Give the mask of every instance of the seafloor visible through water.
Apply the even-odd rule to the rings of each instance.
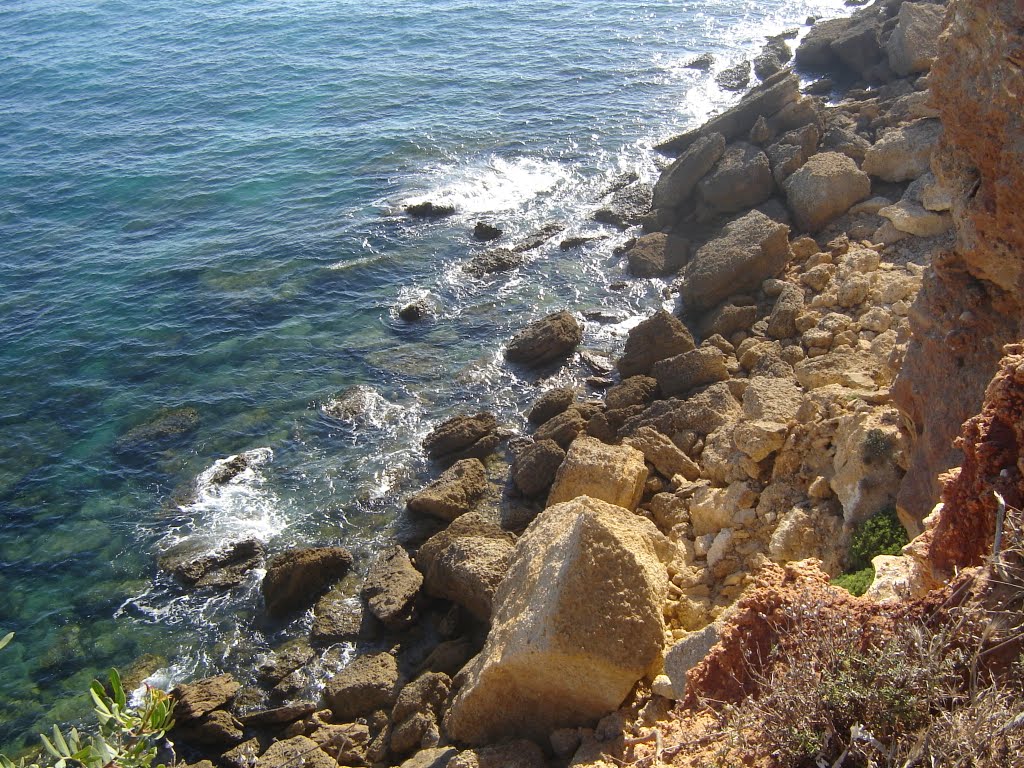
[[[611,182],[627,172],[656,178],[654,142],[695,124],[734,97],[715,86],[714,73],[757,52],[767,35],[802,26],[807,16],[842,13],[841,0],[576,0],[442,0],[355,2],[348,0],[5,0],[0,10],[0,634],[15,630],[15,642],[0,653],[0,746],[14,750],[50,723],[79,717],[89,679],[153,653],[158,683],[229,669],[244,679],[261,653],[308,627],[308,616],[283,627],[262,621],[256,573],[242,589],[216,595],[183,592],[156,569],[156,556],[178,546],[200,553],[246,538],[260,538],[272,552],[294,543],[345,545],[363,568],[389,532],[406,495],[428,476],[419,441],[434,424],[457,411],[494,410],[514,428],[538,390],[534,376],[507,367],[499,348],[517,328],[552,309],[604,310],[586,324],[584,346],[614,356],[628,328],[660,301],[662,281],[627,279],[615,248],[626,236],[590,218]],[[515,271],[474,279],[461,269],[483,246],[469,235],[477,220],[493,222],[514,239],[555,220],[593,241],[563,252],[555,239]],[[206,482],[217,459],[253,450],[251,467],[223,489]],[[324,406],[356,384],[373,387],[358,418],[331,417]],[[403,204],[427,199],[457,206],[457,216],[432,223],[404,217]],[[396,310],[416,298],[434,307],[425,321],[407,325]],[[180,435],[145,428],[176,409]],[[571,362],[554,379],[581,382],[590,372]],[[710,73],[684,66],[705,51],[717,57]]]

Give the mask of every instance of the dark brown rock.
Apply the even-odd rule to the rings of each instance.
[[[623,378],[648,374],[655,362],[693,349],[695,345],[691,334],[679,319],[663,310],[658,310],[654,315],[637,325],[629,332],[623,354],[617,362],[618,371]]]
[[[501,229],[483,221],[477,221],[473,231],[473,237],[477,240],[485,242],[494,240],[499,238],[504,233]]]
[[[553,440],[548,439],[533,443],[518,453],[512,465],[511,476],[517,488],[526,496],[536,496],[544,493],[550,488],[558,468],[565,457],[565,451]]]
[[[729,374],[725,364],[725,355],[715,347],[700,347],[689,352],[660,361],[653,366],[652,374],[657,381],[664,396],[669,397],[687,393],[705,385],[729,379]]]
[[[397,630],[409,626],[415,618],[415,602],[422,583],[422,576],[414,567],[405,549],[399,546],[393,546],[379,555],[367,574],[361,593],[371,613],[389,629]]]
[[[580,432],[585,431],[589,416],[584,416],[578,408],[572,407],[547,421],[534,432],[534,439],[539,442],[551,439],[565,450]]]
[[[277,708],[254,711],[241,716],[239,720],[247,727],[267,727],[284,725],[309,716],[316,711],[316,703],[309,701],[305,701],[286,705]]]
[[[216,709],[224,708],[230,705],[241,686],[230,674],[223,674],[203,679],[190,684],[181,684],[170,693],[175,700],[175,720],[183,724],[193,720],[198,720]]]
[[[455,213],[455,208],[450,205],[438,204],[428,201],[405,206],[405,211],[411,216],[415,218],[432,219],[448,217]]]
[[[542,424],[569,408],[577,399],[578,393],[576,389],[571,387],[562,387],[548,390],[535,401],[527,417],[530,423],[536,425]]]
[[[241,584],[249,570],[261,564],[265,551],[263,544],[254,538],[230,544],[224,549],[215,553],[195,558],[187,551],[171,551],[159,558],[159,565],[162,569],[170,571],[181,584],[198,588],[230,588]]]
[[[423,444],[428,456],[439,461],[452,462],[466,458],[482,458],[494,450],[500,441],[497,435],[497,420],[492,413],[483,412],[472,416],[459,415],[451,418],[434,428],[425,438]]]
[[[296,764],[305,768],[338,768],[338,762],[319,747],[316,742],[305,736],[297,736],[289,739],[275,742],[257,759],[254,768],[295,768]]]
[[[505,356],[510,362],[522,364],[531,367],[538,367],[566,357],[575,349],[582,340],[582,328],[572,314],[565,310],[549,315],[529,325],[511,339],[505,351]]]
[[[767,200],[776,189],[768,159],[760,149],[744,142],[738,142],[728,146],[715,167],[697,185],[698,196],[704,207],[713,213],[729,213],[751,208]]]
[[[664,170],[654,188],[652,204],[654,208],[678,208],[690,197],[699,181],[711,170],[725,152],[726,140],[722,134],[713,132],[699,138],[687,149],[685,153]]]
[[[648,376],[638,375],[627,378],[617,385],[609,389],[605,397],[605,402],[609,410],[617,410],[636,405],[645,405],[656,397],[658,391],[657,380]]]
[[[390,736],[390,746],[393,754],[402,755],[423,747],[436,746],[439,740],[438,722],[451,686],[451,679],[443,673],[427,673],[405,686],[401,691],[391,714],[392,728]]]
[[[506,248],[495,248],[475,256],[462,268],[466,273],[475,277],[482,277],[488,274],[510,271],[522,265],[526,259],[524,252]]]
[[[640,237],[627,252],[628,269],[631,274],[640,277],[654,277],[675,274],[685,265],[689,252],[689,242],[680,237],[663,233],[652,233]]]
[[[351,569],[353,562],[352,554],[339,546],[301,549],[295,548],[276,555],[270,560],[262,585],[262,592],[268,614],[279,618],[305,609],[314,603],[319,596]]]

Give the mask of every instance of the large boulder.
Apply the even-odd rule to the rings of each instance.
[[[325,699],[332,711],[333,721],[343,723],[367,715],[379,709],[393,706],[397,698],[400,675],[395,657],[387,653],[374,653],[357,657],[327,682],[324,692]]]
[[[666,563],[673,557],[673,547],[651,522],[620,507],[584,496],[548,508],[532,523],[518,543],[511,568],[496,597],[492,628],[481,652],[464,671],[465,681],[454,699],[444,724],[452,739],[470,744],[489,744],[520,737],[542,741],[556,728],[594,724],[600,717],[617,708],[639,678],[656,670],[661,662],[664,627],[662,612],[667,588]]]
[[[393,546],[380,554],[369,570],[362,588],[362,595],[371,613],[387,627],[391,629],[400,629],[410,625],[415,617],[415,601],[423,581],[421,574],[415,569],[405,549],[399,546]]]
[[[482,458],[488,455],[498,446],[500,439],[497,434],[497,420],[492,413],[482,412],[472,416],[458,415],[450,418],[433,429],[424,439],[423,446],[430,458],[445,463],[450,463],[467,458]]]
[[[181,684],[170,693],[175,702],[175,718],[180,723],[187,723],[204,717],[215,710],[225,708],[232,703],[241,686],[230,674],[223,674],[203,679],[190,684]]]
[[[427,593],[459,604],[483,622],[489,621],[495,591],[507,572],[515,544],[514,535],[502,529],[498,524],[474,513],[460,517],[446,529],[436,534],[423,544],[416,556],[416,565],[424,575],[424,588]]]
[[[716,306],[730,295],[758,289],[763,280],[780,272],[792,256],[788,240],[789,228],[754,210],[726,225],[721,236],[703,245],[691,259],[684,270],[681,293],[688,312],[698,314]]]
[[[840,62],[838,55],[832,49],[833,42],[838,39],[856,25],[856,21],[851,18],[835,18],[817,22],[802,40],[795,53],[795,63],[799,68],[818,72],[828,71],[836,68]]]
[[[726,365],[724,352],[712,346],[703,346],[690,351],[656,363],[651,372],[664,396],[669,397],[687,393],[705,385],[730,379]]]
[[[571,445],[564,461],[558,471],[548,499],[548,506],[573,499],[579,496],[588,496],[635,511],[642,496],[648,473],[642,452],[628,446],[611,446],[589,436],[581,435]]]
[[[865,172],[884,181],[899,182],[914,180],[929,171],[931,154],[942,132],[942,125],[938,119],[921,119],[904,126],[893,128],[883,131],[882,136],[866,151],[862,167]]]
[[[688,150],[663,171],[654,188],[653,201],[653,208],[678,208],[689,198],[698,183],[718,161],[725,151],[726,142],[724,136],[719,133],[713,132],[696,140]]]
[[[347,574],[353,565],[352,555],[345,549],[338,547],[321,547],[317,548],[292,549],[274,556],[269,562],[262,584],[262,592],[268,614],[274,617],[281,617],[310,607],[324,591]]]
[[[628,269],[631,274],[640,277],[654,277],[675,274],[685,265],[689,252],[689,242],[680,237],[659,232],[641,236],[627,252]]]
[[[505,356],[510,362],[523,364],[529,367],[538,367],[569,356],[582,340],[582,329],[576,319],[570,312],[564,310],[549,315],[529,325],[511,339],[505,351]]]
[[[683,323],[673,315],[663,310],[658,310],[654,315],[635,326],[628,334],[623,353],[617,363],[617,368],[624,379],[638,375],[646,375],[657,361],[690,351],[695,347],[693,337]]]
[[[449,521],[470,511],[487,490],[488,484],[484,467],[478,459],[473,458],[461,460],[445,471],[434,481],[408,499],[407,505],[410,510]]]
[[[640,223],[643,217],[651,210],[652,192],[652,186],[645,183],[634,183],[622,189],[616,190],[607,205],[594,212],[594,219],[602,223],[606,223],[621,229]]]
[[[312,739],[302,734],[288,739],[277,741],[270,745],[265,752],[256,759],[254,768],[289,768],[296,765],[301,765],[307,768],[337,768],[338,764],[337,760],[326,752]]]
[[[529,422],[534,425],[540,425],[568,409],[577,400],[578,392],[574,387],[558,387],[546,391],[535,401],[527,416]]]
[[[798,227],[809,232],[818,232],[836,217],[844,213],[854,204],[870,195],[871,183],[867,174],[860,170],[852,159],[843,154],[832,152],[823,152],[815,155],[785,180],[784,185],[788,204]]]
[[[890,67],[897,75],[904,76],[929,70],[938,52],[938,40],[942,27],[945,10],[943,5],[913,2],[904,2],[900,7],[897,24],[885,45],[885,49]]]
[[[776,189],[768,159],[759,148],[744,142],[738,142],[727,147],[723,155],[711,172],[698,183],[697,189],[700,202],[712,213],[729,213],[754,207],[766,201]]]

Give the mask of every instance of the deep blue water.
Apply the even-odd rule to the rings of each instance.
[[[270,631],[259,622],[256,583],[215,601],[180,593],[156,571],[155,556],[183,541],[203,550],[254,535],[276,550],[292,543],[344,544],[366,561],[426,469],[417,446],[424,433],[453,410],[493,407],[514,427],[537,387],[501,363],[500,344],[527,321],[555,308],[602,307],[635,316],[655,306],[662,283],[633,280],[625,291],[608,288],[625,273],[613,249],[625,237],[589,220],[603,190],[623,171],[656,177],[651,144],[699,121],[732,98],[684,62],[707,50],[717,55],[716,71],[757,51],[765,35],[801,25],[807,15],[840,13],[840,0],[604,0],[441,0],[354,2],[347,0],[5,0],[0,10],[0,632],[17,631],[16,640],[0,654],[0,743],[17,747],[22,736],[79,713],[66,698],[109,665],[125,666],[145,652],[161,655],[164,682],[228,668],[244,674],[258,655],[303,627]],[[557,219],[570,233],[607,236],[575,251],[543,247],[518,271],[473,281],[459,269],[481,247],[468,234],[479,218],[497,223],[515,237]],[[116,440],[166,408],[194,407],[199,428],[138,455],[113,450]],[[203,488],[201,474],[228,454],[257,449],[263,462],[221,494]],[[380,395],[370,415],[357,423],[329,417],[322,406],[357,383],[372,385]],[[440,222],[413,222],[401,214],[402,203],[425,199],[455,203],[460,214]],[[620,346],[627,323],[587,323],[585,346],[613,355]],[[397,318],[397,308],[418,296],[437,307],[434,319],[410,327]],[[560,381],[581,381],[588,373],[575,363],[557,374]],[[199,483],[199,498],[180,502]]]

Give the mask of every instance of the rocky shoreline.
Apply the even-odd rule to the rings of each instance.
[[[938,474],[961,462],[949,439],[980,406],[1006,344],[1020,338],[1019,279],[1021,232],[998,239],[993,229],[1006,226],[1007,178],[1021,180],[1021,161],[991,156],[1008,135],[966,136],[962,68],[986,66],[991,53],[973,38],[986,11],[1006,25],[995,3],[876,1],[848,18],[816,23],[794,53],[799,72],[821,75],[807,86],[785,64],[791,54],[784,38],[772,38],[753,66],[762,81],[734,107],[659,147],[671,157],[653,188],[629,179],[610,193],[600,220],[640,228],[623,253],[632,276],[671,278],[675,313],[659,308],[632,330],[615,364],[583,349],[580,320],[564,310],[524,327],[504,348],[507,362],[543,374],[578,353],[593,373],[588,392],[556,387],[540,393],[527,417],[533,433],[518,436],[489,413],[459,414],[433,430],[422,445],[440,476],[410,498],[401,543],[380,553],[362,583],[354,583],[351,554],[337,547],[294,550],[271,557],[261,586],[268,615],[281,618],[313,608],[311,638],[282,647],[260,668],[263,689],[244,689],[227,674],[178,687],[175,745],[190,765],[272,768],[297,762],[322,766],[612,766],[629,755],[658,766],[662,753],[645,751],[659,722],[677,722],[699,697],[725,699],[731,654],[758,634],[756,613],[802,585],[854,614],[858,605],[908,604],[944,584],[955,569],[982,561],[988,528],[981,526],[969,551],[958,538],[956,492],[946,485],[947,517],[928,515],[939,494]],[[904,556],[879,559],[867,597],[860,601],[826,584],[845,569],[851,533],[858,524],[894,505],[907,532],[919,536]],[[185,583],[224,588],[263,562],[259,545],[247,542],[211,562],[164,565]],[[297,701],[299,669],[351,642],[357,651],[326,684],[322,701]],[[473,263],[482,272],[513,268],[524,251],[562,231],[554,226],[529,242],[486,252]],[[245,467],[243,457],[226,460],[218,479]],[[970,369],[950,396],[949,370]],[[960,364],[937,370],[934,360],[959,353]],[[964,328],[959,336],[937,327],[951,317]]]

